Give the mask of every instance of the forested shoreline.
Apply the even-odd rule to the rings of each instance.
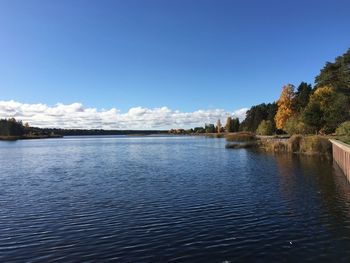
[[[9,119],[0,119],[0,139],[5,140],[25,139],[48,138],[57,138],[61,137],[66,136],[105,135],[143,135],[160,134],[164,134],[168,132],[164,130],[113,130],[91,129],[68,129],[50,128],[46,128],[30,127],[28,123],[24,123],[21,121],[17,121],[14,117]]]
[[[319,75],[315,77],[315,86],[302,81],[297,88],[292,84],[287,84],[283,87],[279,99],[275,102],[253,106],[247,111],[246,118],[241,125],[241,130],[255,132],[260,135],[285,134],[293,135],[296,134],[313,134],[328,135],[335,134],[339,136],[350,136],[350,48],[346,53],[336,58],[334,62],[327,62],[321,70]]]
[[[23,123],[22,121],[18,121],[14,118],[10,118],[8,119],[0,119],[0,140],[6,140],[29,139],[52,138],[57,138],[62,137],[61,135],[53,133],[54,132],[44,131],[40,128],[30,127],[28,123]]]
[[[315,77],[315,85],[310,84],[302,81],[296,88],[293,84],[287,84],[283,86],[281,94],[277,101],[252,106],[246,113],[246,117],[241,123],[237,122],[235,128],[232,128],[233,117],[228,117],[225,126],[221,126],[220,120],[218,120],[217,125],[211,124],[206,124],[205,127],[199,127],[189,130],[173,130],[172,133],[208,133],[235,132],[239,131],[256,133],[258,135],[278,135],[282,134],[291,135],[297,134],[306,135],[310,134],[327,135],[335,134],[339,136],[344,136],[346,140],[350,141],[350,48],[346,53],[336,58],[334,62],[326,62],[325,66],[320,70],[320,74]]]

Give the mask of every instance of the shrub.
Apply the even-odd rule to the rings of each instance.
[[[290,135],[299,134],[308,134],[313,133],[313,130],[307,125],[303,122],[299,116],[291,116],[287,121],[284,128],[286,132]]]
[[[279,139],[273,138],[275,139],[267,138],[263,138],[260,140],[260,144],[261,148],[268,152],[280,153],[284,153],[289,151],[288,150],[287,140],[283,139]]]
[[[350,136],[350,121],[346,121],[346,122],[341,123],[337,129],[336,130],[336,135],[341,136]]]
[[[255,142],[254,142],[250,141],[252,142],[236,143],[227,143],[225,146],[225,148],[235,149],[239,149],[248,148],[257,147],[258,144]]]
[[[239,132],[237,133],[232,133],[225,135],[227,141],[245,142],[246,141],[255,141],[256,139],[256,137],[254,133],[246,132]]]
[[[300,152],[300,143],[303,138],[303,136],[299,135],[293,135],[290,139],[289,137],[288,143],[288,147],[290,152],[295,153]]]
[[[350,145],[350,136],[347,136],[339,138],[339,140],[345,143]]]
[[[223,138],[226,136],[223,134],[215,133],[209,134],[211,133],[204,135],[209,138]]]
[[[330,142],[328,138],[323,136],[309,136],[293,135],[289,140],[283,139],[266,139],[268,138],[261,139],[261,148],[262,148],[269,152],[282,153],[301,153],[311,155],[315,154],[320,155],[325,155],[329,157],[332,155],[332,147]]]
[[[277,153],[289,152],[288,151],[288,145],[284,142],[280,141],[276,141],[278,142],[273,143],[273,151]]]
[[[272,122],[268,120],[266,121],[267,120],[262,120],[258,127],[256,131],[257,134],[262,135],[272,135],[274,132],[274,130]]]
[[[309,136],[303,137],[303,138],[300,142],[300,151],[301,153],[310,154],[322,154],[331,155],[332,153],[332,146],[327,137],[321,136],[316,136],[318,135],[314,136]]]

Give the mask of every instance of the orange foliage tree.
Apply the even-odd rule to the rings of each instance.
[[[281,95],[278,101],[277,100],[278,109],[275,118],[276,127],[279,129],[284,129],[284,127],[287,121],[290,117],[294,115],[294,107],[293,103],[295,95],[294,89],[294,85],[288,84],[283,87]]]

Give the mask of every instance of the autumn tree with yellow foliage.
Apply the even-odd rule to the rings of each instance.
[[[313,127],[316,132],[325,133],[333,133],[339,124],[349,119],[349,109],[348,98],[344,94],[338,93],[333,87],[327,86],[317,88],[311,96],[308,104],[303,113],[303,118],[306,123],[312,127]]]
[[[294,107],[293,103],[295,97],[294,86],[290,84],[288,84],[283,87],[282,92],[278,101],[277,102],[278,108],[277,112],[275,116],[275,121],[277,129],[279,129],[283,130],[287,121],[290,117],[294,115]]]

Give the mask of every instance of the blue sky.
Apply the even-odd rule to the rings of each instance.
[[[116,108],[124,113],[133,107],[157,108],[165,106],[173,110],[191,112],[201,109],[222,109],[230,111],[277,99],[282,86],[287,83],[297,84],[302,81],[312,82],[326,61],[344,53],[350,46],[350,0],[295,0],[291,1],[253,0],[215,0],[209,1],[173,0],[81,1],[34,1],[0,0],[0,101],[14,100],[23,103],[43,103],[47,105],[80,103],[87,107],[102,109]]]

